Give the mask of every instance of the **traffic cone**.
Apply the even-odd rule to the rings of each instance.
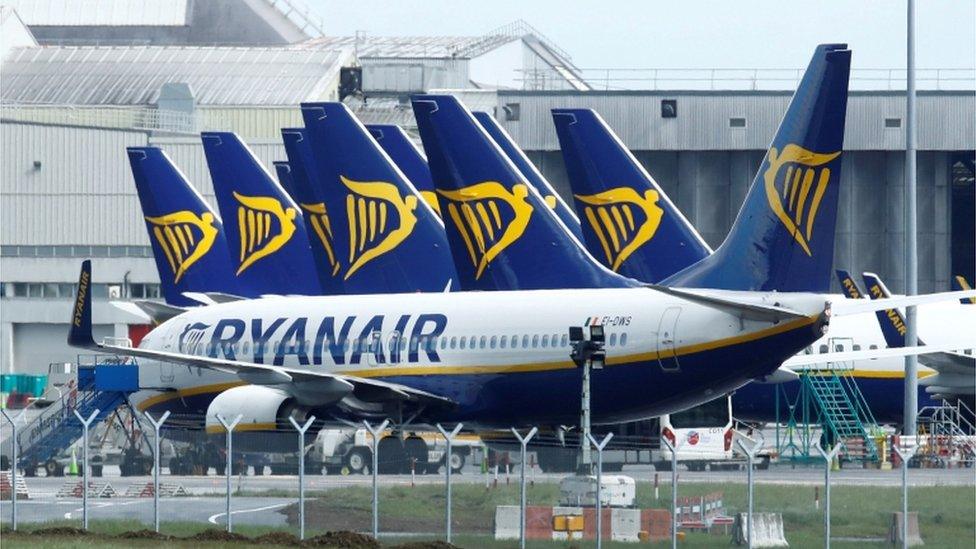
[[[76,451],[74,447],[72,447],[72,453],[71,462],[69,468],[68,474],[72,476],[78,476],[78,465],[76,455]]]

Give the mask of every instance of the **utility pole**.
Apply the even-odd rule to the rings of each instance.
[[[917,249],[916,136],[917,115],[916,110],[915,55],[915,0],[907,0],[907,51],[906,96],[907,101],[905,177],[906,257],[905,271],[907,296],[917,295]],[[916,424],[918,385],[917,355],[905,356],[905,388],[903,418],[903,436],[913,436],[917,434]],[[906,347],[915,347],[918,343],[916,305],[906,306]]]
[[[571,358],[577,366],[582,369],[580,440],[582,454],[580,474],[590,474],[592,469],[592,463],[590,447],[591,425],[590,380],[591,369],[602,369],[605,361],[605,354],[604,347],[605,335],[603,325],[590,325],[590,339],[585,339],[582,327],[569,327],[569,334],[572,347]]]

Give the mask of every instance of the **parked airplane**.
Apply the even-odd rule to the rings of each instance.
[[[370,134],[383,149],[394,163],[404,174],[432,209],[440,215],[440,206],[434,186],[429,167],[425,159],[406,133],[400,126],[392,125],[370,124],[366,126]]]
[[[201,136],[213,182],[219,210],[227,223],[225,227],[236,276],[241,280],[262,279],[288,280],[291,294],[318,295],[322,293],[321,274],[308,251],[310,246],[299,208],[237,135],[226,132],[205,132]]]

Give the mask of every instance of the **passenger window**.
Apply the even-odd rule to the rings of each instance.
[[[451,349],[455,349],[457,344],[457,338],[456,336],[452,336],[450,339],[450,347]]]
[[[845,349],[844,348],[843,344],[836,344],[834,348],[835,352],[841,352]]]
[[[441,350],[445,350],[447,346],[448,341],[448,337],[441,337],[440,340],[440,348]]]
[[[565,334],[563,334],[560,339],[560,346],[565,348],[568,344],[568,336]]]
[[[246,355],[249,351],[249,342],[245,341],[242,345],[241,349],[241,353]]]
[[[609,342],[610,346],[616,346],[617,337],[617,333],[612,333],[609,338]]]
[[[462,350],[466,348],[466,336],[461,336],[460,339],[459,344],[459,348]]]
[[[853,350],[856,351],[860,351],[861,349],[861,345],[857,344],[854,344],[853,346]]]
[[[539,340],[539,336],[537,335],[533,335],[532,340],[532,348],[537,348],[538,346]]]
[[[624,346],[626,345],[627,337],[627,333],[625,332],[620,335],[620,346]]]
[[[546,334],[542,336],[541,343],[541,347],[546,348],[544,347],[548,347],[549,341],[549,336],[550,335]]]
[[[497,341],[497,337],[495,336],[491,336],[489,344],[491,349],[497,348],[496,347]]]
[[[529,335],[524,335],[522,339],[522,347],[525,348],[529,348]]]
[[[872,345],[869,345],[869,349],[872,350],[877,350],[878,348],[878,346],[874,344],[870,344]]]
[[[508,337],[504,335],[500,337],[499,345],[502,349],[506,348],[507,338]]]
[[[480,348],[484,349],[486,347],[486,343],[487,339],[486,336],[481,336],[480,341]]]
[[[821,345],[819,349],[819,351],[822,355],[823,354],[828,352],[828,346],[826,345]]]

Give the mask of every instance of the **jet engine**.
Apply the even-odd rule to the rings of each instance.
[[[309,414],[308,408],[302,406],[288,393],[279,389],[257,385],[246,385],[222,391],[210,404],[206,416],[206,432],[211,435],[219,435],[222,439],[226,432],[224,427],[217,416],[220,415],[228,424],[240,415],[241,419],[233,429],[234,436],[233,441],[235,450],[268,452],[281,451],[294,451],[296,432],[288,417],[294,417],[299,424],[304,424]],[[313,440],[319,428],[313,427],[306,434],[308,441]]]

